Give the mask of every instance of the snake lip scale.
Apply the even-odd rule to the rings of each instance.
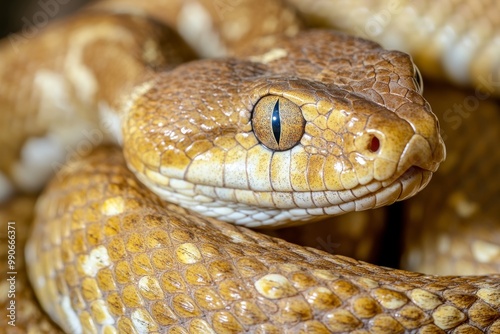
[[[140,181],[162,198],[209,217],[217,217],[217,219],[248,227],[265,228],[274,228],[285,225],[320,219],[326,216],[340,215],[352,211],[358,211],[376,208],[409,198],[426,186],[432,177],[432,172],[413,165],[401,175],[397,175],[390,179],[382,182],[376,180],[366,185],[360,185],[353,189],[342,191],[295,192],[260,192],[252,191],[253,196],[261,196],[269,193],[273,198],[291,197],[293,201],[287,202],[272,201],[271,205],[257,207],[251,204],[247,205],[242,201],[234,204],[234,197],[245,198],[234,194],[243,190],[238,189],[217,188],[209,186],[198,185],[194,187],[195,196],[190,191],[186,194],[185,188],[167,188],[156,184],[145,178],[139,176]],[[193,201],[194,196],[197,200]]]

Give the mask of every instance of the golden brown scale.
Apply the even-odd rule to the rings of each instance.
[[[38,213],[37,237],[34,246],[42,257],[32,268],[31,275],[44,274],[54,277],[39,296],[49,313],[56,318],[70,311],[64,309],[64,300],[52,301],[54,291],[65,291],[71,298],[85,329],[91,332],[104,327],[111,333],[118,331],[133,331],[132,327],[163,332],[187,331],[202,332],[212,329],[219,333],[286,331],[290,333],[309,332],[321,333],[368,330],[378,333],[396,333],[418,329],[439,332],[450,329],[492,332],[500,331],[498,277],[433,277],[397,270],[387,269],[309,248],[304,248],[242,228],[190,214],[176,206],[161,202],[139,183],[126,167],[120,152],[102,149],[86,160],[76,162],[65,177],[53,180],[40,201],[48,208]],[[97,262],[97,270],[87,273],[79,285],[77,274],[90,270],[89,262]],[[58,318],[62,327],[71,332],[71,322]],[[108,266],[108,261],[114,261],[116,265]],[[50,231],[61,231],[55,235]]]

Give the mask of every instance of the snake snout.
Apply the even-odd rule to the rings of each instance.
[[[413,122],[392,112],[381,111],[377,114],[371,116],[368,121],[364,130],[356,140],[356,147],[361,154],[368,158],[373,159],[373,179],[381,181],[395,180],[412,167],[417,167],[424,171],[435,172],[444,159],[445,153],[444,145],[439,133],[439,128],[436,120],[432,117],[420,118],[420,123]]]
[[[429,141],[419,134],[415,134],[406,145],[398,165],[398,171],[403,172],[413,166],[432,172],[435,172],[444,158],[444,145],[437,145],[437,148],[433,150]]]
[[[398,163],[398,171],[403,172],[412,166],[418,167],[429,172],[435,172],[446,157],[446,151],[443,139],[441,138],[439,124],[437,119],[430,111],[430,109],[425,109],[418,113],[413,113],[402,110],[401,117],[410,124],[414,132],[413,136],[408,141],[405,146]]]

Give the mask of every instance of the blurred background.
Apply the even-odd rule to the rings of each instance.
[[[32,23],[38,18],[43,20],[47,17],[51,19],[58,18],[74,11],[90,1],[88,0],[18,0],[14,1],[10,0],[2,0],[0,3],[0,36],[4,37],[12,33],[19,32],[27,22]]]

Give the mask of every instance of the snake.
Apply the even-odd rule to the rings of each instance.
[[[1,46],[0,97],[2,130],[0,137],[3,159],[0,166],[3,193],[38,189],[52,172],[57,172],[37,201],[34,226],[26,249],[27,272],[40,305],[64,333],[88,333],[461,333],[500,332],[500,275],[437,276],[383,267],[291,243],[248,229],[296,224],[326,216],[379,207],[411,197],[425,187],[446,156],[438,120],[422,95],[422,78],[411,57],[401,51],[386,51],[379,44],[327,29],[305,29],[295,11],[280,1],[252,2],[148,1],[100,1],[75,16],[52,25],[30,40],[7,40]],[[268,12],[271,19],[254,20]],[[215,58],[197,59],[196,53]],[[69,159],[57,163],[61,155]]]

